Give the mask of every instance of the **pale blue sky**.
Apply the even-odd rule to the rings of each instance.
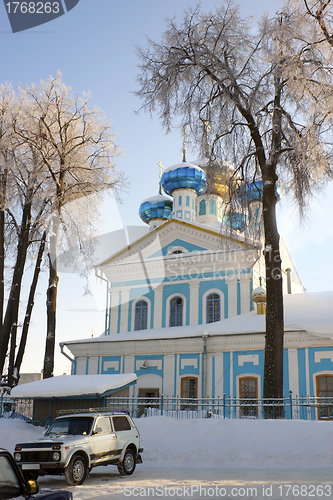
[[[62,71],[65,84],[72,86],[74,92],[91,91],[91,104],[101,108],[119,134],[118,142],[127,152],[119,166],[124,171],[130,183],[129,191],[122,194],[123,204],[119,207],[120,217],[125,225],[142,224],[137,214],[141,200],[158,193],[158,171],[157,162],[161,161],[166,168],[181,161],[182,140],[178,131],[166,136],[157,119],[151,119],[145,113],[135,114],[141,103],[131,92],[136,89],[135,76],[138,68],[134,45],[145,43],[145,34],[157,41],[164,28],[164,18],[175,16],[180,21],[182,12],[188,4],[193,6],[198,2],[190,0],[80,0],[79,4],[70,12],[52,22],[28,31],[12,34],[3,2],[0,6],[1,76],[0,82],[10,81],[16,87],[19,82],[25,84],[35,82]],[[331,216],[333,205],[333,189],[331,185],[313,204],[309,216],[309,223],[300,229],[297,216],[286,199],[281,200],[279,210],[280,232],[284,235],[304,285],[308,291],[333,290],[333,268],[331,254],[333,235]],[[61,274],[59,288],[57,340],[90,337],[93,328],[95,336],[100,334],[104,324],[104,312],[74,312],[69,310],[82,308],[91,309],[95,307],[94,299],[82,298],[81,282],[77,277]],[[43,359],[45,324],[45,281],[39,285],[38,299],[23,369],[37,371],[41,370]],[[260,17],[265,8],[273,15],[280,7],[279,1],[240,0],[243,15]],[[115,222],[115,206],[107,205],[104,212],[105,222],[103,228],[106,232],[114,229],[110,221]],[[57,353],[56,362],[56,372],[60,373],[69,367]],[[202,3],[207,11],[220,3],[211,0],[206,0]],[[189,160],[195,158],[197,154],[189,151],[187,156]],[[104,306],[104,288],[101,288],[101,300]]]

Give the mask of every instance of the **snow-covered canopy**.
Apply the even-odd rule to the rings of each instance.
[[[104,334],[98,338],[84,340],[84,342],[93,342],[100,341],[115,342],[131,340],[149,340],[171,338],[192,337],[196,337],[204,335],[226,335],[250,333],[265,333],[265,315],[258,315],[254,310],[250,313],[236,316],[210,324],[185,326],[153,329],[137,331],[105,336]],[[333,292],[321,292],[319,293],[309,293],[289,295],[284,295],[284,317],[285,331],[295,331],[302,330],[323,337],[333,338]],[[65,342],[66,345],[75,344],[82,341]]]
[[[73,375],[69,376],[65,375],[54,377],[20,385],[12,389],[11,396],[16,398],[40,398],[81,396],[86,395],[93,395],[100,396],[113,391],[121,389],[136,382],[138,376],[132,372],[127,374],[95,375]]]

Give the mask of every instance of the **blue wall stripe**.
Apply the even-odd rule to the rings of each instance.
[[[305,354],[305,350],[304,348],[300,348],[297,353],[298,357],[298,361],[299,383],[299,396],[301,397],[305,397],[307,396],[306,383],[306,373]]]
[[[215,356],[213,356],[212,359],[212,398],[215,398]]]
[[[284,349],[283,352],[283,382],[284,396],[285,398],[289,397],[289,387],[290,389],[289,382],[289,358],[288,349]]]
[[[227,398],[230,397],[230,366],[231,356],[230,358],[231,353],[229,352],[224,352],[223,355],[223,392]]]
[[[205,280],[209,278],[223,279],[230,274],[230,271],[219,270],[212,272],[208,272],[202,273],[195,272],[189,275],[178,274],[175,269],[174,272],[171,267],[169,263],[169,271],[174,273],[170,276],[163,276],[155,278],[149,280],[151,284],[155,283],[160,284],[161,282],[166,283],[180,283],[185,281],[189,281],[195,279],[200,279]],[[126,281],[120,282],[112,283],[110,287],[111,289],[115,287],[126,287],[140,285],[147,286],[147,280],[141,279],[139,280]],[[251,275],[251,268],[245,268],[241,269],[237,269],[237,274],[247,276]]]

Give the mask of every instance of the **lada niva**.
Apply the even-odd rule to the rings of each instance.
[[[39,475],[57,475],[64,474],[69,485],[78,485],[82,484],[88,473],[93,467],[112,464],[117,465],[120,474],[129,475],[133,473],[137,463],[142,463],[139,432],[132,418],[125,412],[110,413],[104,412],[87,412],[60,416],[55,419],[42,438],[38,440],[24,443],[19,443],[15,446],[14,457],[16,462],[26,479],[37,479]]]

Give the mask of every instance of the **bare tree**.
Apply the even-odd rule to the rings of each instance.
[[[47,331],[43,375],[45,379],[53,375],[56,322],[56,307],[58,283],[59,279],[57,269],[57,254],[60,230],[65,224],[64,206],[87,195],[106,192],[110,189],[115,190],[124,184],[123,176],[115,167],[115,159],[121,153],[115,142],[115,136],[104,116],[98,109],[89,107],[87,96],[82,97],[74,96],[69,88],[62,81],[60,74],[56,77],[22,89],[22,98],[31,104],[31,113],[28,128],[19,130],[20,137],[36,151],[44,167],[48,180],[53,209],[48,252],[49,270],[49,282],[47,292]],[[84,223],[86,221],[77,221],[78,225]]]
[[[8,348],[10,341],[7,381],[8,385],[12,386],[18,378],[14,372],[15,358],[21,296],[22,282],[29,250],[39,241],[45,225],[49,203],[45,189],[43,171],[43,166],[30,146],[23,142],[15,132],[15,128],[25,122],[26,118],[24,103],[19,101],[10,87],[2,87],[2,97],[0,107],[3,119],[7,117],[6,123],[2,122],[4,133],[0,143],[2,178],[2,209],[3,213],[1,230],[2,280],[2,292],[0,342],[0,373],[3,375]],[[7,304],[4,312],[5,289],[4,285],[5,275],[10,285],[7,294]],[[4,95],[10,95],[10,99],[3,99]],[[7,263],[5,272],[5,258]]]
[[[90,248],[86,241],[93,232],[98,212],[98,206],[107,190],[111,189],[115,192],[124,185],[123,175],[115,169],[114,160],[121,153],[114,141],[115,135],[101,112],[88,106],[88,98],[75,97],[59,77],[24,88],[16,95],[11,86],[7,85],[0,88],[0,309],[0,372],[4,378],[5,384],[11,387],[17,383],[26,344],[34,302],[35,293],[43,259],[44,249],[48,248],[49,284],[47,292],[47,334],[44,365],[44,377],[52,376],[54,359],[56,307],[58,276],[57,268],[58,252],[65,252],[67,260],[76,261],[83,257],[87,266]],[[22,297],[22,281],[29,260],[35,263],[28,297]],[[27,298],[26,306],[21,325],[20,318]],[[7,292],[4,284],[6,278],[9,284]],[[6,369],[7,355],[9,361]]]
[[[333,40],[332,17],[332,12],[333,6],[330,0],[299,0],[297,1],[291,1],[289,4],[290,8],[296,7],[300,12],[304,11],[301,7],[305,7],[305,11],[308,16],[312,22],[313,27],[313,23],[318,26],[320,32],[324,39],[317,39],[317,43],[325,41],[333,48]],[[309,19],[306,20],[309,22]]]
[[[246,181],[253,179],[259,172],[263,182],[262,200],[264,225],[267,302],[264,383],[264,398],[283,397],[283,337],[284,333],[281,258],[279,248],[279,235],[276,221],[277,183],[279,178],[288,189],[292,190],[301,210],[308,204],[306,196],[330,171],[330,152],[324,145],[323,134],[327,140],[329,132],[324,126],[330,117],[323,114],[320,105],[332,88],[324,71],[322,53],[314,46],[310,48],[297,33],[296,16],[282,14],[271,20],[263,17],[257,30],[248,19],[242,19],[238,9],[232,2],[228,2],[214,13],[204,14],[199,7],[187,10],[180,26],[173,20],[166,20],[167,28],[160,43],[148,39],[148,49],[137,48],[141,63],[138,77],[139,87],[137,94],[143,101],[142,108],[152,113],[158,110],[162,125],[169,131],[174,116],[178,115],[190,128],[195,138],[200,141],[203,120],[209,120],[212,140],[224,149],[227,161],[231,156],[240,177]]]

